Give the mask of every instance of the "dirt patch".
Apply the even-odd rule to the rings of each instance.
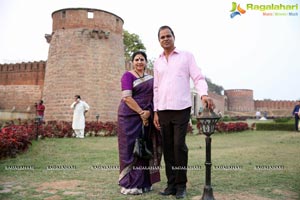
[[[215,193],[213,194],[215,198],[215,199],[220,200],[272,200],[272,199],[255,195],[253,194],[246,193],[230,194],[221,194]],[[285,200],[294,200],[298,199],[298,194],[294,192],[289,191],[275,190],[272,193],[278,194],[283,196]],[[196,200],[201,199],[201,196],[196,196],[192,198],[192,200]]]
[[[61,200],[62,198],[60,196],[56,195],[55,196],[51,196],[51,197],[44,198],[44,200]]]
[[[273,199],[258,196],[251,194],[246,193],[234,194],[222,194],[214,193],[214,195],[215,199],[220,200],[271,200]],[[201,199],[201,196],[196,196],[192,198],[192,200],[196,200]]]
[[[272,193],[281,195],[287,197],[287,199],[298,199],[298,194],[296,192],[286,191],[281,190],[277,189],[276,189],[272,191]]]
[[[16,182],[0,182],[0,185],[4,186],[2,187],[4,188],[0,190],[0,193],[10,193],[11,192],[13,187],[14,187],[15,183]]]
[[[67,181],[62,181],[46,182],[41,184],[36,190],[40,192],[42,191],[49,190],[71,190],[78,189],[79,186],[80,188],[83,183],[82,181],[76,180],[69,180]]]
[[[216,199],[221,200],[271,200],[273,199],[258,196],[256,195],[245,193],[240,193],[238,194],[223,195],[217,194],[215,195]]]

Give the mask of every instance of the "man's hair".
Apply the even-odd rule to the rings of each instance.
[[[75,97],[81,99],[80,95],[75,95]]]
[[[165,29],[169,29],[173,37],[175,38],[174,32],[173,31],[169,26],[165,25],[163,26],[161,26],[158,31],[158,39],[160,39],[160,31]]]

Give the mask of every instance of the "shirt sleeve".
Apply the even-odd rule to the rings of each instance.
[[[195,88],[197,92],[200,97],[204,95],[208,95],[208,87],[207,83],[205,79],[205,77],[202,73],[200,68],[197,65],[194,57],[191,53],[190,56],[189,54],[190,57],[189,62],[190,60],[189,67],[190,77],[191,77],[194,83]]]
[[[84,104],[85,111],[87,111],[91,108],[90,107],[85,101]]]
[[[75,102],[73,102],[70,107],[72,109],[76,108],[75,107]]]
[[[154,68],[153,71],[154,75],[153,88],[153,97],[154,111],[157,111],[158,97],[158,74],[155,66],[155,62],[154,64]]]

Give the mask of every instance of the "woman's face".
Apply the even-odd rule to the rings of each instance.
[[[145,69],[147,61],[146,63],[146,60],[142,54],[138,54],[134,57],[133,62],[134,69],[135,69],[139,71],[143,71]]]

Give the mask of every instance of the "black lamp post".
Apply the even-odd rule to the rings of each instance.
[[[206,108],[204,108],[202,113],[201,114],[197,119],[200,123],[200,127],[199,131],[203,130],[202,131],[205,136],[206,134],[205,142],[206,140],[206,162],[205,160],[206,174],[204,190],[201,200],[215,200],[214,196],[213,195],[213,190],[211,184],[211,165],[212,167],[211,158],[211,138],[210,136],[214,133],[215,129],[215,126],[217,122],[220,118],[217,114],[213,112],[213,110]]]
[[[35,117],[36,131],[36,138],[34,139],[38,140],[39,131],[39,127],[41,120],[42,119],[38,116]]]

